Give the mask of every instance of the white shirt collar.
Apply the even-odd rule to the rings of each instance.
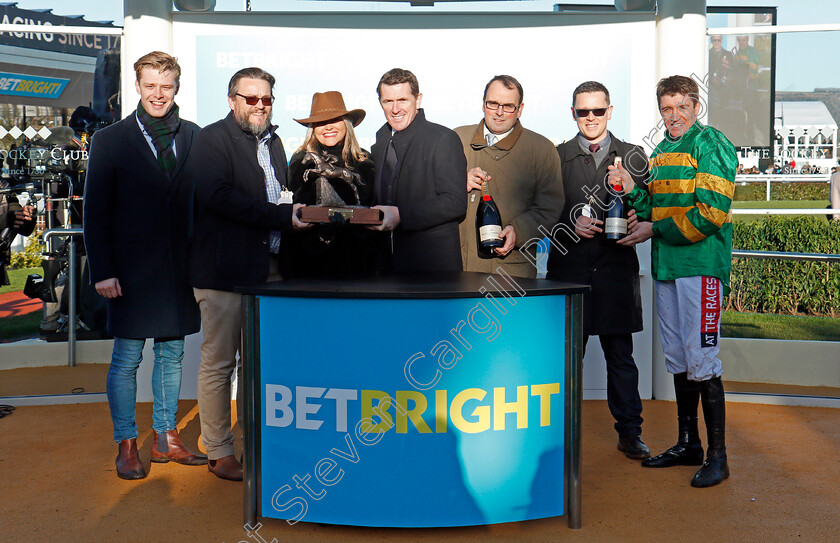
[[[487,138],[487,134],[493,134],[496,139],[495,142],[497,143],[509,135],[513,130],[515,126],[510,129],[504,133],[500,134],[494,134],[489,130],[485,123],[481,123],[483,124],[484,136],[486,142]]]

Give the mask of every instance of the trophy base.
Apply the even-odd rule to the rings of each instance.
[[[307,206],[300,209],[300,221],[307,223],[328,223],[337,221],[336,216],[341,217],[343,221],[351,224],[372,225],[380,225],[384,217],[382,210],[363,207],[342,207],[320,206]]]

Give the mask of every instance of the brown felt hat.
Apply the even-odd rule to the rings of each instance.
[[[365,111],[361,109],[357,109],[350,111],[347,110],[341,93],[337,91],[329,91],[322,93],[315,93],[313,96],[310,114],[309,118],[301,119],[293,119],[297,122],[305,126],[341,117],[348,117],[352,122],[354,127],[359,125],[366,115]]]

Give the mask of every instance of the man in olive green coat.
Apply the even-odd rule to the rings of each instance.
[[[499,75],[490,80],[485,89],[482,104],[485,118],[480,124],[460,127],[455,130],[462,142],[467,161],[466,189],[469,195],[466,219],[460,223],[461,250],[464,270],[490,273],[500,267],[512,277],[535,277],[537,272],[536,263],[536,245],[539,240],[547,235],[558,221],[564,205],[564,196],[560,160],[553,144],[545,137],[523,128],[519,120],[524,108],[522,87],[516,79],[508,75]],[[500,235],[505,245],[494,250],[497,256],[490,259],[478,258],[475,218],[481,195],[481,183],[488,180],[489,192],[498,207],[504,227]]]

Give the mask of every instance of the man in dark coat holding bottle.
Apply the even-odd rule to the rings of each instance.
[[[606,128],[612,112],[607,87],[595,81],[587,81],[574,89],[572,115],[580,129],[578,135],[556,148],[561,158],[566,201],[560,221],[580,238],[576,243],[571,237],[562,245],[568,252],[563,255],[553,242],[549,256],[547,278],[557,280],[590,285],[592,290],[584,296],[583,333],[586,341],[590,335],[598,335],[605,356],[607,368],[607,396],[609,409],[616,421],[614,426],[619,436],[618,449],[631,459],[643,459],[650,456],[649,448],[641,441],[642,406],[638,389],[638,370],[632,355],[633,350],[632,333],[643,330],[639,277],[639,265],[634,246],[623,240],[616,242],[607,240],[603,229],[610,194],[606,184],[608,168],[618,156],[638,181],[646,181],[648,168],[647,158],[641,148],[619,141]],[[628,228],[632,231],[636,225],[636,219],[631,215]]]
[[[422,96],[416,76],[408,70],[394,68],[383,75],[376,89],[387,123],[376,133],[376,142],[372,147],[372,155],[377,168],[376,183],[379,205],[384,214],[383,224],[372,228],[388,233],[386,270],[395,272],[462,271],[459,223],[465,216],[467,200],[464,185],[466,162],[458,136],[450,129],[427,121],[421,105]]]
[[[151,456],[152,462],[174,462],[190,465],[207,464],[207,457],[190,452],[181,442],[176,427],[176,415],[181,382],[184,337],[199,330],[199,309],[193,297],[186,264],[189,209],[193,171],[189,161],[194,140],[200,130],[196,124],[180,119],[174,97],[178,90],[180,68],[175,58],[158,50],[143,56],[134,64],[137,91],[141,97],[136,113],[97,132],[92,141],[84,199],[84,235],[92,281],[98,293],[107,298],[108,330],[114,337],[113,355],[107,378],[107,394],[119,453],[116,460],[117,475],[124,479],[141,479],[147,474],[139,458],[136,442],[138,430],[135,420],[136,376],[146,338],[153,338],[155,359],[152,378],[154,435]]]

